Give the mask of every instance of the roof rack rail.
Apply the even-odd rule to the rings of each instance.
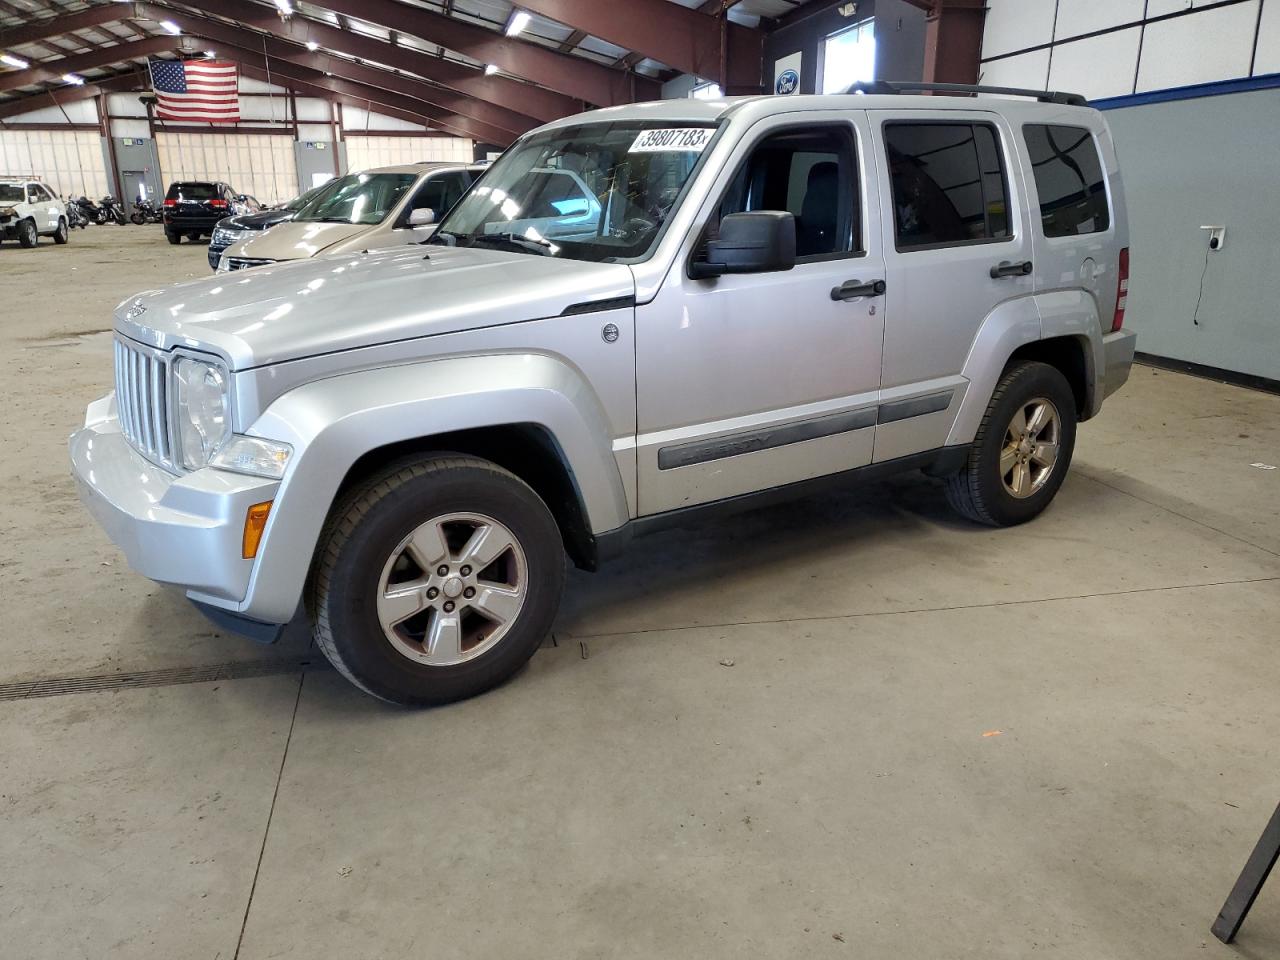
[[[1075,106],[1088,106],[1088,99],[1076,93],[992,86],[944,83],[875,80],[877,81],[855,83],[845,90],[846,94],[890,95],[926,91],[953,94],[987,94],[1007,96],[1029,97],[1041,102]]]

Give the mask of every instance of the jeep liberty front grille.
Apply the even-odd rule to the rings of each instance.
[[[176,470],[169,414],[169,376],[168,361],[163,353],[116,338],[115,343],[115,369],[116,403],[122,433],[131,445],[148,459],[171,470]]]

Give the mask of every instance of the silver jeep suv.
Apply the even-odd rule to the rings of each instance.
[[[115,318],[116,391],[92,404],[69,447],[86,504],[140,573],[179,586],[217,622],[269,639],[304,605],[318,643],[341,672],[373,696],[410,705],[450,701],[490,688],[527,661],[552,626],[565,579],[565,555],[588,570],[634,535],[711,511],[917,468],[939,478],[952,505],[975,522],[1003,526],[1031,520],[1052,501],[1070,464],[1076,431],[1128,377],[1135,337],[1123,329],[1128,263],[1124,193],[1105,120],[1074,95],[914,96],[878,85],[870,94],[653,102],[577,115],[528,133],[490,167],[422,245],[305,260],[148,291],[121,304]]]

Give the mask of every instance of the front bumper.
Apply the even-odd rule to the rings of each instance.
[[[1104,335],[1103,340],[1104,367],[1102,382],[1102,400],[1111,395],[1127,382],[1135,354],[1137,336],[1135,332],[1123,330]]]
[[[192,598],[223,606],[240,604],[246,595],[254,561],[241,558],[245,513],[254,504],[274,500],[280,482],[206,468],[179,477],[151,463],[130,446],[121,433],[112,393],[88,406],[84,427],[72,434],[70,444],[71,466],[85,506],[123,552],[131,568],[153,580],[184,587]]]

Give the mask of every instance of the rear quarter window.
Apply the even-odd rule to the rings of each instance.
[[[1023,130],[1039,198],[1041,221],[1045,236],[1051,238],[1075,236],[1104,232],[1109,228],[1111,219],[1102,163],[1094,137],[1089,129],[1062,125],[1026,124]]]

